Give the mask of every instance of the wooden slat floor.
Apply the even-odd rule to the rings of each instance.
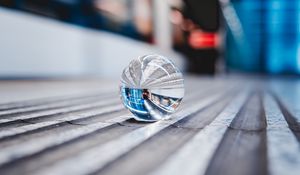
[[[212,175],[220,174],[225,175],[258,175],[262,174],[279,175],[300,175],[300,80],[294,79],[255,78],[251,77],[211,78],[185,77],[186,94],[179,110],[168,120],[151,123],[137,122],[132,119],[132,115],[122,106],[118,92],[118,82],[106,80],[56,81],[0,81],[0,174],[48,175],[85,174],[119,174],[128,175],[149,174],[153,175],[178,174],[197,175],[201,174]]]

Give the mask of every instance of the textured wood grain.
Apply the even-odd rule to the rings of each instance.
[[[135,147],[167,127],[172,124],[180,120],[197,112],[206,106],[212,103],[220,97],[220,93],[207,98],[205,100],[201,100],[195,103],[190,107],[175,114],[174,114],[173,118],[167,121],[160,121],[146,126],[137,130],[124,135],[117,140],[112,141],[105,144],[99,147],[92,148],[70,158],[64,160],[59,163],[48,167],[50,169],[47,171],[37,172],[37,174],[52,174],[50,173],[59,174],[87,174],[92,173],[102,167],[103,167],[113,160],[129,151]],[[76,164],[73,160],[74,158],[81,161],[83,165],[82,168],[77,168]]]
[[[267,174],[266,143],[266,121],[265,116],[263,111],[260,97],[257,92],[250,97],[245,105],[241,109],[238,115],[234,119],[231,124],[230,127],[225,134],[207,170],[206,174],[229,174],[241,174],[245,175],[256,174],[260,174],[262,175]]]
[[[269,170],[270,174],[278,175],[283,174],[287,175],[300,174],[300,169],[299,167],[300,163],[300,154],[299,145],[296,138],[288,127],[288,123],[286,122],[282,113],[278,105],[272,96],[267,93],[264,97],[264,106],[266,113],[267,121],[268,125],[267,130],[268,128],[267,136],[268,146]]]
[[[206,126],[201,130],[189,141],[179,150],[172,155],[154,171],[150,174],[189,174],[204,174],[207,167],[212,156],[217,148],[218,144],[220,143],[227,128],[230,124],[233,119],[237,114],[242,106],[245,102],[248,95],[248,90],[240,94],[216,117],[213,122]]]
[[[30,104],[32,105],[26,107],[24,106],[21,108],[8,109],[3,111],[0,111],[0,115],[3,117],[8,116],[13,116],[13,114],[21,114],[23,115],[27,113],[38,111],[48,110],[50,109],[63,108],[75,105],[92,102],[95,101],[99,101],[100,99],[109,97],[113,96],[113,93],[109,93],[105,94],[101,94],[103,95],[95,94],[95,95],[79,97],[67,98],[59,100],[54,100],[49,102],[49,100],[39,102],[41,103],[39,104]]]
[[[110,174],[114,173],[121,174],[146,174],[159,167],[162,163],[166,162],[166,159],[179,149],[183,145],[187,142],[200,130],[214,119],[226,105],[231,100],[232,100],[231,96],[227,96],[227,97],[213,104],[202,110],[198,113],[194,115],[190,116],[184,118],[164,129],[150,139],[141,144],[135,148],[125,155],[121,157],[104,168],[98,171],[97,174]],[[135,168],[137,160],[140,163],[139,168]],[[180,165],[176,168],[180,169]],[[150,150],[146,152],[145,150]]]
[[[229,77],[203,78],[188,76],[185,80],[186,88],[185,97],[178,111],[168,120],[151,123],[138,122],[132,119],[132,115],[123,106],[119,98],[117,81],[66,81],[20,82],[0,81],[0,96],[5,98],[0,100],[0,174],[22,174],[26,175],[39,174],[153,174],[241,174],[245,175],[264,174],[277,175],[281,174],[294,175],[300,174],[300,152],[299,147],[300,135],[299,118],[300,81],[289,79],[265,79],[246,77]]]

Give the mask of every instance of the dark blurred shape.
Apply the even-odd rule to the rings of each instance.
[[[219,5],[218,0],[184,0],[185,4],[185,6],[184,15],[198,25],[202,30],[210,32],[215,32],[219,29],[220,21]]]
[[[184,32],[183,43],[182,45],[175,45],[176,48],[181,51],[187,56],[188,60],[188,66],[187,71],[191,73],[198,74],[215,74],[215,67],[218,56],[219,35],[218,33],[220,26],[220,19],[219,4],[218,0],[183,0],[184,3],[182,11],[183,17],[182,27]]]
[[[83,5],[87,5],[90,1],[89,0],[85,1],[77,0],[42,0],[44,1],[38,0],[4,0],[8,3],[2,3],[1,1],[1,5],[3,5],[7,7],[15,9],[29,12],[49,17],[58,19],[64,21],[74,23],[81,23],[82,19],[79,19],[83,16],[82,11]]]

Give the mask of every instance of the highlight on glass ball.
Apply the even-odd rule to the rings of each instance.
[[[171,113],[174,113],[182,101],[184,94],[184,82],[182,74],[179,70],[170,60],[163,56],[157,55],[146,55],[132,60],[128,66],[123,71],[121,78],[121,83],[120,88],[121,98],[125,107],[131,111],[134,115],[134,118],[139,121],[154,122],[163,119],[168,119]]]

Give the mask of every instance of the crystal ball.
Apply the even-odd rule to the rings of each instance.
[[[124,69],[121,77],[120,92],[122,101],[125,107],[131,111],[134,115],[134,118],[139,121],[144,121],[151,122],[169,118],[171,113],[175,112],[182,100],[184,95],[184,82],[182,73],[179,70],[170,60],[163,56],[157,55],[146,55],[132,60],[128,66]]]

